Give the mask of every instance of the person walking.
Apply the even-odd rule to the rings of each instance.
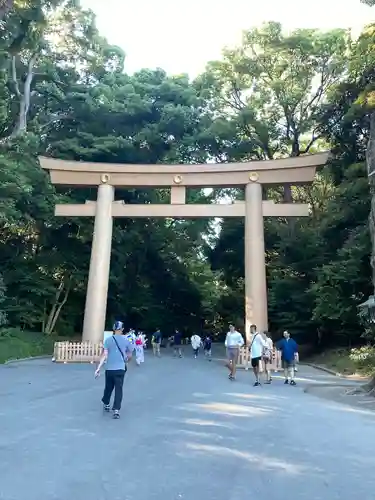
[[[193,350],[195,360],[198,356],[200,347],[202,343],[201,337],[199,335],[195,334],[191,337],[191,343]]]
[[[259,376],[260,370],[260,364],[262,357],[263,350],[267,347],[267,345],[264,334],[263,335],[258,332],[256,325],[252,324],[250,327],[251,340],[250,349],[251,366],[252,366],[255,377],[255,381],[254,386],[260,386]]]
[[[244,341],[242,336],[235,328],[233,324],[229,324],[229,330],[226,336],[225,342],[225,346],[227,350],[227,361],[226,365],[229,370],[229,379],[233,381],[235,380],[236,374],[237,365],[239,356],[240,348],[244,345]]]
[[[113,326],[113,335],[107,338],[104,343],[103,350],[98,367],[95,372],[95,377],[99,378],[102,366],[106,361],[105,380],[105,386],[102,401],[104,407],[104,411],[110,412],[110,401],[113,391],[115,391],[114,400],[112,408],[113,412],[113,416],[116,420],[120,417],[120,413],[123,396],[123,389],[124,377],[127,370],[127,361],[131,358],[134,347],[134,343],[130,342],[123,334],[123,322],[117,321]]]
[[[154,334],[153,333],[152,339],[153,355],[159,357],[160,357],[161,354],[160,353],[161,339],[162,337],[160,329],[158,328]]]
[[[265,376],[265,382],[266,384],[270,384],[272,380],[271,373],[271,365],[273,357],[273,342],[269,332],[264,332],[264,338],[266,345],[263,349],[262,360],[264,368]]]
[[[134,329],[131,328],[126,334],[125,336],[131,343],[135,344],[136,337],[136,333]]]
[[[204,339],[203,343],[204,353],[206,358],[210,361],[212,360],[211,355],[212,357],[212,341],[210,336],[208,334]]]
[[[181,346],[182,342],[182,334],[176,328],[173,338],[173,343],[174,353],[174,357],[177,357],[182,358],[182,350]]]
[[[294,339],[292,339],[288,331],[284,331],[282,340],[278,342],[276,347],[281,351],[281,356],[282,364],[284,371],[284,375],[285,379],[284,384],[296,385],[294,378],[295,373],[294,372],[295,362],[296,356],[298,352],[298,346]]]
[[[139,332],[136,338],[135,342],[136,362],[136,363],[139,367],[141,363],[144,363],[144,351],[145,343],[144,338],[141,332]]]

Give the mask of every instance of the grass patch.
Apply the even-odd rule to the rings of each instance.
[[[350,349],[334,349],[332,350],[328,350],[320,354],[310,357],[307,361],[333,370],[338,373],[345,375],[353,375],[358,374],[363,375],[367,375],[366,370],[359,367],[357,363],[352,358]]]
[[[52,338],[39,333],[24,331],[14,328],[0,329],[0,364],[4,363],[9,360],[27,358],[37,356],[48,355],[52,356],[54,343],[56,339],[52,337]]]

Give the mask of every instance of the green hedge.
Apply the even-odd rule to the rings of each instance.
[[[4,363],[9,360],[14,359],[19,359],[44,355],[51,355],[52,357],[55,339],[39,333],[24,331],[14,328],[6,328],[0,330],[0,363]]]

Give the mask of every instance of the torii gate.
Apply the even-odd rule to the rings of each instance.
[[[69,186],[94,186],[98,188],[96,201],[88,201],[84,204],[60,204],[55,207],[55,215],[69,217],[95,217],[94,229],[83,328],[83,341],[89,341],[95,344],[102,342],[105,325],[112,239],[113,217],[146,218],[198,218],[245,217],[245,313],[246,337],[249,338],[249,326],[254,323],[261,330],[267,330],[268,324],[266,272],[263,217],[295,217],[308,216],[309,208],[307,204],[285,203],[276,203],[262,199],[262,185],[308,184],[313,181],[317,167],[325,164],[329,153],[324,153],[274,160],[218,164],[170,165],[106,164],[68,161],[43,157],[39,158],[42,168],[49,171],[52,183]],[[245,201],[232,204],[186,204],[186,187],[215,187],[233,187],[245,186]],[[114,201],[115,187],[138,187],[171,188],[171,204],[126,204],[122,201]]]

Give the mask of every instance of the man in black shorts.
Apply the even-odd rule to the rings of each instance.
[[[266,342],[263,335],[258,332],[256,325],[251,325],[250,330],[251,337],[250,352],[251,364],[255,377],[255,381],[254,386],[259,386],[260,384],[259,380],[260,362],[262,358],[263,349],[267,346]]]

